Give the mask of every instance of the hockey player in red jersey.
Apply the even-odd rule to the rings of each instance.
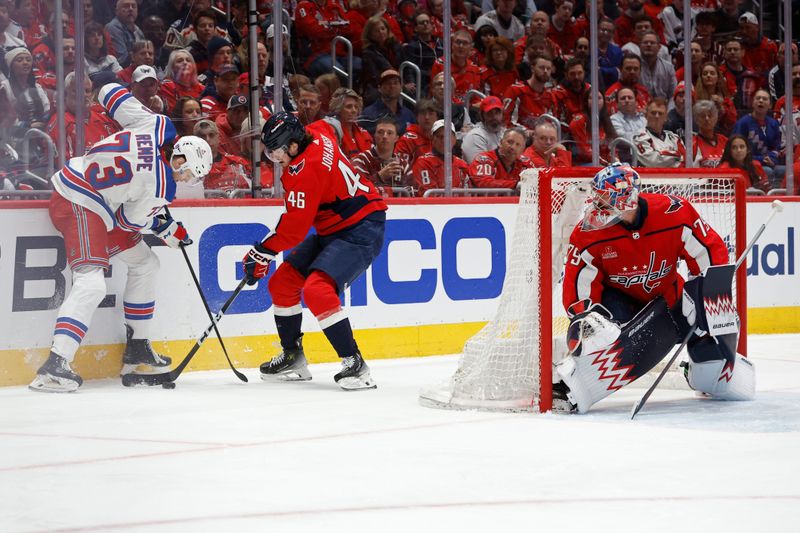
[[[308,133],[297,117],[284,111],[271,116],[262,129],[262,141],[269,159],[280,164],[284,170],[281,179],[285,194],[285,212],[263,241],[254,245],[242,262],[248,284],[255,284],[267,274],[271,263],[280,252],[292,249],[268,282],[282,352],[260,366],[262,379],[311,380],[301,341],[302,310],[301,296],[342,361],[342,369],[333,378],[345,390],[376,388],[354,338],[346,311],[342,309],[339,294],[369,267],[382,248],[387,205],[372,183],[360,177],[333,139],[319,132]],[[317,233],[307,235],[312,226]]]
[[[54,188],[49,207],[50,217],[55,227],[63,236],[72,278],[72,287],[57,314],[51,353],[28,388],[36,391],[53,392],[74,392],[83,382],[70,366],[87,331],[94,311],[106,295],[105,271],[109,268],[110,257],[118,256],[128,267],[123,303],[128,341],[124,352],[122,373],[134,372],[141,365],[152,367],[169,367],[170,359],[154,352],[148,339],[155,306],[155,275],[159,267],[159,260],[142,239],[142,233],[153,233],[171,247],[191,244],[188,234],[181,224],[159,211],[173,200],[177,181],[200,182],[211,168],[211,152],[206,141],[188,135],[173,144],[177,131],[170,120],[143,107],[128,91],[118,84],[107,84],[99,91],[99,100],[110,116],[125,129],[95,144],[84,156],[71,158],[51,179]]]
[[[693,300],[692,281],[685,283],[677,270],[680,259],[685,262],[692,280],[714,265],[726,265],[729,259],[727,247],[720,237],[685,199],[673,195],[640,193],[640,179],[635,170],[625,164],[614,164],[598,172],[592,182],[591,203],[584,218],[572,232],[564,276],[563,302],[571,321],[567,336],[569,355],[554,368],[562,382],[554,385],[554,398],[568,403],[568,408],[584,413],[596,402],[641,376],[657,364],[696,322],[698,312]],[[698,331],[688,341],[690,361],[686,378],[694,389],[720,399],[750,399],[754,388],[753,366],[717,337]],[[630,332],[629,323],[649,335],[635,347],[617,341]]]

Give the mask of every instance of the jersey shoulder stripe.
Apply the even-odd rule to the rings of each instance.
[[[111,222],[110,226],[114,225],[115,216],[106,203],[101,195],[84,179],[83,174],[70,167],[67,163],[57,175],[60,179],[63,185],[85,196],[90,201],[102,207],[102,211],[106,213],[107,218],[106,223]]]
[[[117,86],[109,91],[103,101],[103,105],[112,117],[113,117],[116,111],[122,103],[133,97],[130,92],[129,92],[121,86]]]

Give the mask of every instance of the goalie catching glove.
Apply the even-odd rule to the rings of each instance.
[[[257,242],[246,255],[243,260],[243,271],[248,285],[254,285],[268,273],[270,264],[275,258],[275,254],[265,248]]]
[[[181,223],[165,215],[161,214],[155,217],[153,222],[152,231],[155,235],[162,239],[166,244],[172,248],[177,248],[181,246],[188,246],[193,242],[189,237],[188,232]]]

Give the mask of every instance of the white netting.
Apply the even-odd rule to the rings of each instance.
[[[543,366],[561,358],[565,352],[563,341],[568,324],[562,301],[560,284],[570,233],[583,216],[592,173],[571,169],[572,177],[555,177],[543,172],[542,180],[548,180],[551,190],[549,201],[543,206],[538,205],[542,188],[538,169],[523,172],[520,200],[503,291],[495,318],[466,343],[456,373],[445,384],[421,391],[420,400],[424,405],[449,408],[475,408],[505,410],[540,410],[539,399],[543,387],[550,387],[550,383],[539,383]],[[643,175],[642,192],[671,194],[688,200],[729,246],[731,262],[735,261],[737,200],[734,179],[706,177],[672,177],[666,172],[660,175],[651,171]],[[552,282],[548,290],[552,296],[552,305],[547,309],[542,309],[541,270],[543,261],[551,261]],[[541,217],[550,217],[552,231],[545,235],[540,235]],[[548,321],[552,327],[552,335],[541,340],[541,321]],[[667,386],[684,382],[677,376],[666,381]]]

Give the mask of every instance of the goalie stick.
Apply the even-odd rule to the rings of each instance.
[[[185,247],[181,242],[180,246],[185,262],[193,280],[208,317],[212,322],[213,328],[228,363],[234,374],[243,382],[248,382],[247,377],[235,368],[229,356],[218,328],[200,284],[189,258]],[[172,218],[169,208],[165,206],[165,213],[167,217]]]
[[[631,416],[631,421],[643,407],[656,388],[687,344],[689,340],[698,327],[697,323],[692,326],[680,345],[660,373],[653,383],[639,400],[632,405]],[[750,251],[776,214],[783,211],[783,203],[778,200],[774,200],[771,205],[772,210],[769,216],[761,225],[735,264],[734,271],[738,269],[745,260]]]
[[[211,323],[197,340],[192,348],[187,355],[175,369],[169,372],[156,374],[126,374],[122,376],[122,384],[127,387],[140,384],[151,385],[162,385],[166,383],[173,382],[177,379],[212,331],[246,284],[246,278],[243,278],[233,293],[218,312],[212,319]]]

